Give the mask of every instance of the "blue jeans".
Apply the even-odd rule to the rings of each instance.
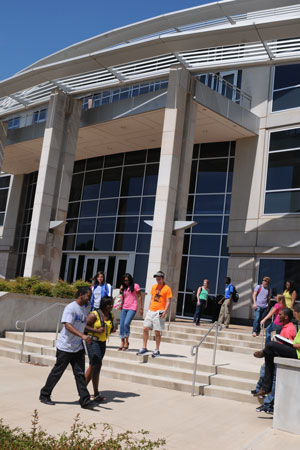
[[[269,342],[271,341],[271,333],[274,331],[276,331],[278,335],[278,332],[279,334],[282,328],[282,325],[277,325],[272,322],[266,329],[266,334],[265,345]]]
[[[120,319],[120,338],[122,338],[129,337],[130,333],[130,325],[136,313],[136,311],[134,310],[130,310],[122,309]]]
[[[258,335],[259,335],[261,327],[260,328],[260,323],[262,319],[266,316],[268,309],[268,307],[263,308],[258,306],[256,310],[254,310],[254,315],[253,330],[253,334],[254,332]]]
[[[200,305],[196,304],[196,308],[193,321],[195,322],[193,323],[199,324],[200,320],[201,317],[206,305],[206,300],[200,300]]]
[[[275,393],[276,377],[276,366],[275,366],[273,378],[272,389],[270,393],[264,398],[264,405],[269,408],[273,408],[274,402]],[[260,376],[256,386],[256,392],[260,392],[259,391],[262,387],[263,381],[265,374],[265,365],[264,363],[261,367],[260,372]]]

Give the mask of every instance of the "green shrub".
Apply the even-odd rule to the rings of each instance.
[[[64,281],[60,280],[53,286],[52,290],[52,294],[54,297],[67,298],[75,298],[75,296],[77,289],[73,286]]]
[[[42,281],[37,283],[32,286],[31,293],[34,295],[46,296],[51,297],[53,296],[52,292],[54,287],[50,282]]]
[[[4,291],[7,292],[11,291],[11,289],[10,282],[6,280],[0,279],[0,291]]]
[[[91,283],[86,281],[80,280],[76,280],[73,284],[72,286],[73,286],[77,291],[78,287],[84,286],[86,286],[90,287],[91,285]]]
[[[27,433],[19,428],[12,429],[8,426],[4,425],[2,420],[0,420],[0,446],[1,450],[123,450],[149,450],[163,447],[166,443],[164,439],[159,439],[152,441],[147,438],[148,432],[142,430],[136,433],[130,431],[114,434],[112,427],[107,424],[102,424],[102,431],[99,438],[93,436],[99,433],[99,428],[96,423],[89,425],[85,425],[79,422],[79,414],[75,417],[74,422],[69,433],[65,432],[57,437],[50,436],[38,426],[38,412],[34,409],[31,432]]]
[[[26,294],[30,294],[32,291],[33,286],[35,286],[38,282],[39,284],[39,277],[19,277],[14,281],[10,281],[11,291],[13,292]]]

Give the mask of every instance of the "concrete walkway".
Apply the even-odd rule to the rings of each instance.
[[[49,367],[34,366],[6,358],[0,357],[1,415],[5,423],[13,427],[19,426],[26,430],[30,430],[32,414],[35,408],[39,411],[40,424],[49,434],[56,434],[69,430],[75,416],[78,412],[82,421],[87,424],[95,422],[111,424],[116,431],[130,430],[135,431],[142,429],[149,430],[151,438],[165,438],[167,442],[166,448],[171,450],[176,449],[227,450],[281,450],[285,448],[296,450],[300,449],[300,436],[290,434],[272,429],[272,416],[255,413],[255,405],[208,397],[192,397],[188,394],[180,392],[105,378],[101,378],[101,390],[108,398],[108,403],[100,407],[98,412],[82,410],[77,402],[77,394],[72,372],[67,370],[53,392],[53,400],[58,403],[54,406],[46,406],[38,401],[39,391],[50,371]]]

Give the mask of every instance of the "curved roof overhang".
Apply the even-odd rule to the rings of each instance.
[[[300,57],[300,6],[296,1],[282,0],[227,0],[220,2],[174,13],[110,32],[115,36],[119,35],[118,46],[103,49],[106,34],[75,45],[44,59],[0,83],[0,110],[0,114],[4,116],[18,110],[47,101],[52,90],[58,87],[73,95],[85,94],[111,86],[153,78],[167,74],[173,64],[182,64],[190,71],[206,71],[224,67],[240,66],[244,64],[272,63],[292,60]],[[151,23],[161,30],[166,16],[173,25],[186,24],[196,12],[204,11],[206,21],[210,17],[224,17],[224,12],[236,14],[225,16],[226,23],[203,25],[193,28],[145,37],[141,36],[141,26],[146,32]],[[123,33],[131,33],[130,36],[136,36],[139,29],[140,39],[120,44]],[[281,38],[288,41],[280,43],[280,50],[276,41]],[[86,53],[82,51],[98,47],[96,51]],[[261,11],[262,7],[273,7],[267,11]],[[245,12],[259,11],[248,16]],[[296,38],[292,44],[287,39]],[[239,11],[245,15],[241,17],[237,15]],[[297,5],[290,8],[287,5]],[[281,8],[274,9],[280,4]]]

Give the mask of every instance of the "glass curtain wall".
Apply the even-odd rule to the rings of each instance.
[[[139,151],[110,155],[83,160],[75,162],[71,188],[63,248],[64,255],[60,274],[62,278],[67,254],[88,254],[96,252],[106,254],[117,252],[135,253],[135,263],[134,276],[137,282],[144,288],[146,279],[151,235],[151,227],[145,224],[145,220],[152,220],[153,218],[160,154],[160,149],[149,149]]]
[[[192,301],[192,292],[202,285],[203,278],[208,278],[210,282],[210,295],[224,294],[224,280],[227,274],[228,255],[227,242],[231,195],[235,148],[235,142],[220,142],[218,143],[198,144],[194,146],[193,158],[191,172],[188,203],[186,220],[193,220],[198,224],[185,232],[177,308],[177,316],[191,317],[194,313],[195,305]]]

